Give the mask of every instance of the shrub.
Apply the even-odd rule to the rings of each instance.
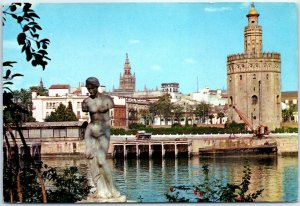
[[[129,125],[129,129],[138,129],[136,130],[144,129],[146,126],[142,124],[136,123],[132,123]]]
[[[249,166],[244,166],[243,174],[242,180],[240,184],[234,184],[230,183],[224,184],[221,180],[217,179],[211,180],[209,178],[209,170],[208,165],[202,165],[202,169],[204,176],[204,180],[202,184],[191,186],[187,186],[183,185],[179,186],[171,186],[169,192],[165,194],[165,195],[169,202],[254,202],[257,197],[261,195],[263,191],[263,189],[258,190],[253,193],[248,193],[251,176],[251,170]]]

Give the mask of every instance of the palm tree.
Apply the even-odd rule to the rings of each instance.
[[[177,119],[177,121],[180,125],[180,120],[183,116],[183,112],[184,108],[182,106],[178,105],[174,105],[173,108],[173,116],[174,118],[172,119]]]
[[[204,123],[208,114],[208,113],[210,109],[210,105],[204,102],[199,103],[201,104],[196,105],[195,115],[200,119],[202,119],[202,123]]]
[[[210,123],[211,124],[212,124],[212,120],[214,117],[214,115],[212,114],[209,115]]]
[[[222,118],[226,117],[225,116],[223,112],[219,112],[217,115],[218,120],[220,117],[220,124],[222,124]]]

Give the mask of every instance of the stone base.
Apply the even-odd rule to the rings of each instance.
[[[127,202],[127,199],[125,195],[122,195],[122,196],[115,198],[99,198],[91,196],[87,197],[87,199],[86,200],[82,200],[79,202],[76,203],[98,203],[96,202],[101,203],[120,203]]]

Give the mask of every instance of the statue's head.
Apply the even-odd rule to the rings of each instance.
[[[86,81],[86,85],[87,89],[91,96],[92,96],[96,95],[98,91],[98,86],[99,88],[100,84],[97,78],[93,77],[89,77]]]
[[[100,85],[100,84],[97,78],[95,77],[90,77],[88,78],[87,78],[86,82],[86,86],[90,85],[95,87],[99,87]]]

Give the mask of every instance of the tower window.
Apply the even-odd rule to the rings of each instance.
[[[255,23],[255,21],[252,21],[252,23]]]
[[[233,104],[233,98],[234,97],[230,96],[230,102],[229,106],[232,106]]]
[[[255,92],[255,88],[254,86],[254,90]]]
[[[266,79],[269,79],[269,75],[267,73],[266,75]]]
[[[258,100],[257,96],[255,95],[254,95],[251,97],[252,101],[252,105],[256,105]]]
[[[253,74],[253,79],[256,79],[256,74]]]
[[[242,80],[242,75],[240,75],[240,80]]]

